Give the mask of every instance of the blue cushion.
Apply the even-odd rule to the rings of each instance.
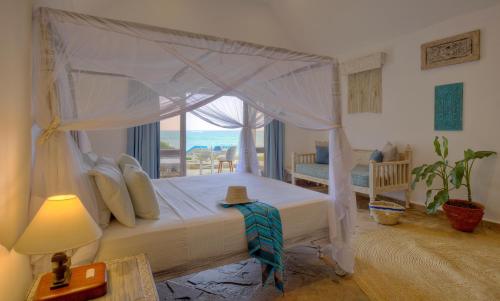
[[[305,175],[313,177],[327,180],[329,177],[329,166],[325,164],[297,164],[296,167],[296,172]]]
[[[379,163],[383,161],[383,154],[382,152],[378,150],[374,150],[370,156],[369,160],[371,161],[372,160]]]
[[[352,184],[356,186],[365,187],[369,187],[369,169],[368,165],[356,165],[352,170],[351,172]]]
[[[316,146],[316,163],[321,164],[329,164],[329,151],[328,147],[324,146]]]

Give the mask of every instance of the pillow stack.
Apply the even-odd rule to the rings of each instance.
[[[373,151],[370,156],[369,161],[374,161],[378,163],[383,162],[397,161],[399,159],[398,156],[398,151],[396,146],[389,142],[388,141],[382,150],[383,151],[375,150]]]
[[[109,164],[109,162],[100,162],[91,170],[90,174],[93,175],[101,196],[107,206],[116,219],[121,223],[129,227],[135,226],[135,215],[131,200],[125,182],[121,173],[116,164]]]
[[[99,197],[107,210],[122,224],[129,227],[134,227],[136,222],[136,217],[147,219],[158,219],[160,212],[155,190],[150,178],[142,169],[139,163],[134,157],[124,154],[122,154],[117,162],[109,158],[101,157],[96,160],[94,166],[89,172],[95,182],[96,190],[96,195],[98,195],[98,207],[99,205]],[[109,222],[110,214],[108,214],[106,223],[106,216],[100,205],[100,224],[102,228],[106,227]],[[92,156],[84,156],[84,162],[90,160]]]

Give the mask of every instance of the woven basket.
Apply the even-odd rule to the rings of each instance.
[[[381,201],[375,201],[369,204],[370,211],[370,215],[379,223],[385,225],[394,225],[399,222],[399,218],[406,209],[402,206],[391,202]]]

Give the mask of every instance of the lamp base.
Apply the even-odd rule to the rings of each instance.
[[[51,260],[52,264],[53,280],[52,286],[49,289],[53,290],[68,286],[71,278],[71,272],[70,268],[71,264],[71,259],[67,256],[65,252],[58,252],[53,255]]]

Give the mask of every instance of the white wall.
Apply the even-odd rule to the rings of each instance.
[[[436,160],[432,144],[434,136],[446,135],[450,141],[451,161],[459,159],[464,149],[468,148],[500,151],[500,140],[497,132],[500,128],[500,95],[499,91],[500,77],[500,4],[491,8],[454,18],[411,34],[396,38],[386,43],[352,51],[342,57],[350,58],[381,50],[387,53],[388,60],[383,69],[383,114],[364,113],[360,114],[347,114],[347,85],[346,76],[342,77],[343,105],[343,122],[352,145],[356,148],[380,148],[388,141],[396,142],[401,148],[410,143],[415,153],[414,164],[430,163]],[[425,71],[420,71],[420,45],[425,42],[481,28],[481,60],[457,65],[438,68]],[[453,82],[464,82],[463,132],[434,132],[434,86]],[[500,222],[500,159],[489,158],[475,165],[473,188],[474,199],[486,205],[486,219]],[[420,204],[425,200],[425,190],[422,184],[414,194],[414,200]],[[464,198],[464,190],[455,195]]]
[[[2,150],[0,158],[0,166],[2,166],[2,174],[0,181],[0,300],[22,300],[31,281],[31,271],[27,257],[8,250],[12,245],[27,224],[28,210],[28,192],[30,173],[30,160],[31,154],[30,143],[30,108],[31,74],[30,56],[31,52],[31,0],[8,0],[2,2],[0,13],[0,38],[1,42],[0,53],[0,132],[2,144]]]
[[[291,168],[291,160],[292,152],[299,153],[315,153],[315,141],[328,141],[328,131],[315,131],[303,129],[287,123],[285,126],[285,168]]]

